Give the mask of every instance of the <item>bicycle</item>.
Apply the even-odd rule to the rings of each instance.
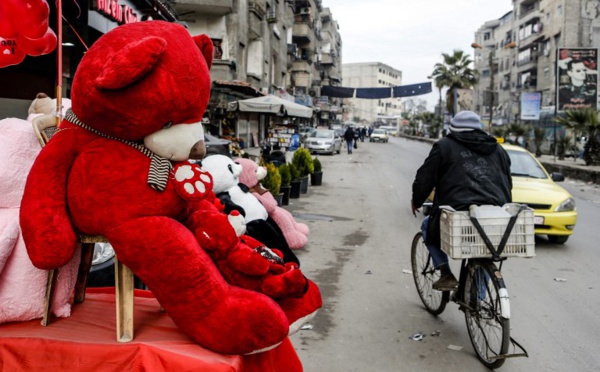
[[[418,232],[413,239],[411,250],[412,273],[419,296],[428,312],[437,316],[444,311],[449,300],[457,303],[464,314],[470,340],[479,360],[487,367],[493,369],[498,368],[504,364],[506,358],[522,356],[528,357],[526,350],[510,336],[510,309],[508,293],[504,279],[501,273],[502,263],[509,257],[534,257],[533,209],[518,204],[510,203],[502,207],[511,217],[507,218],[490,216],[474,217],[467,212],[458,212],[449,207],[441,207],[440,230],[442,249],[452,258],[461,260],[458,288],[452,291],[437,291],[432,288],[432,284],[439,279],[440,275],[434,268],[431,256],[423,240],[422,232]],[[429,205],[424,207],[424,212],[428,209]]]

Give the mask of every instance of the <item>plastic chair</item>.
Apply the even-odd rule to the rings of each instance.
[[[134,273],[117,259],[115,255],[115,290],[117,342],[130,342],[134,336],[133,326],[134,300]],[[101,235],[91,235],[79,234],[77,244],[81,246],[81,261],[76,281],[74,297],[74,304],[82,303],[85,299],[85,293],[87,285],[87,277],[91,268],[95,243],[108,242],[107,238]],[[57,131],[56,117],[52,115],[43,115],[33,119],[33,130],[43,148]],[[51,303],[58,269],[49,270],[46,291],[42,326],[48,326],[50,319]]]

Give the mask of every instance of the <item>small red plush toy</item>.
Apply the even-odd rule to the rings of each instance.
[[[72,109],[66,115],[57,132],[39,154],[28,176],[20,211],[20,222],[29,257],[36,267],[47,270],[57,268],[68,262],[75,250],[78,232],[107,236],[121,262],[130,268],[151,290],[166,311],[180,329],[205,348],[224,354],[244,354],[272,348],[282,342],[289,333],[289,322],[280,305],[266,295],[228,284],[209,256],[200,246],[194,232],[204,227],[192,225],[202,220],[192,216],[188,200],[180,196],[181,192],[207,193],[211,179],[201,172],[189,185],[177,186],[173,178],[188,179],[191,169],[173,169],[174,163],[201,158],[205,155],[204,136],[201,121],[209,100],[211,81],[209,70],[212,60],[212,41],[205,35],[192,37],[182,25],[160,21],[147,21],[119,26],[99,38],[84,56],[75,74],[71,94]],[[229,230],[211,231],[211,238],[224,246],[233,247],[239,240],[230,224]]]

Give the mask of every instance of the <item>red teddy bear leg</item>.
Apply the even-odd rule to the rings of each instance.
[[[132,220],[105,234],[112,244],[120,261],[130,268],[148,286],[177,326],[199,344],[213,351],[226,354],[245,354],[271,349],[283,341],[288,333],[288,320],[276,302],[262,294],[231,286],[227,284],[206,252],[200,248],[192,233],[182,225],[171,218],[153,216]]]
[[[322,298],[319,289],[312,281],[308,280],[308,286],[305,294],[299,298],[286,298],[277,301],[279,305],[286,315],[289,323],[289,336],[297,332],[303,324],[313,319],[317,312],[322,306]]]

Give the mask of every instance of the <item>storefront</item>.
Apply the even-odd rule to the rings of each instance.
[[[62,26],[63,31],[62,50],[63,55],[62,72],[62,96],[69,98],[72,79],[77,67],[87,48],[101,36],[105,33],[123,24],[155,19],[159,19],[173,22],[177,20],[176,16],[161,2],[157,0],[84,0],[80,1],[62,1],[62,8],[63,21]],[[0,118],[9,117],[15,117],[26,118],[27,110],[31,102],[40,91],[54,98],[57,84],[57,50],[49,54],[36,57],[26,57],[24,61],[18,65],[0,68]],[[57,31],[57,11],[55,1],[47,0],[50,10],[49,25],[53,30]]]

